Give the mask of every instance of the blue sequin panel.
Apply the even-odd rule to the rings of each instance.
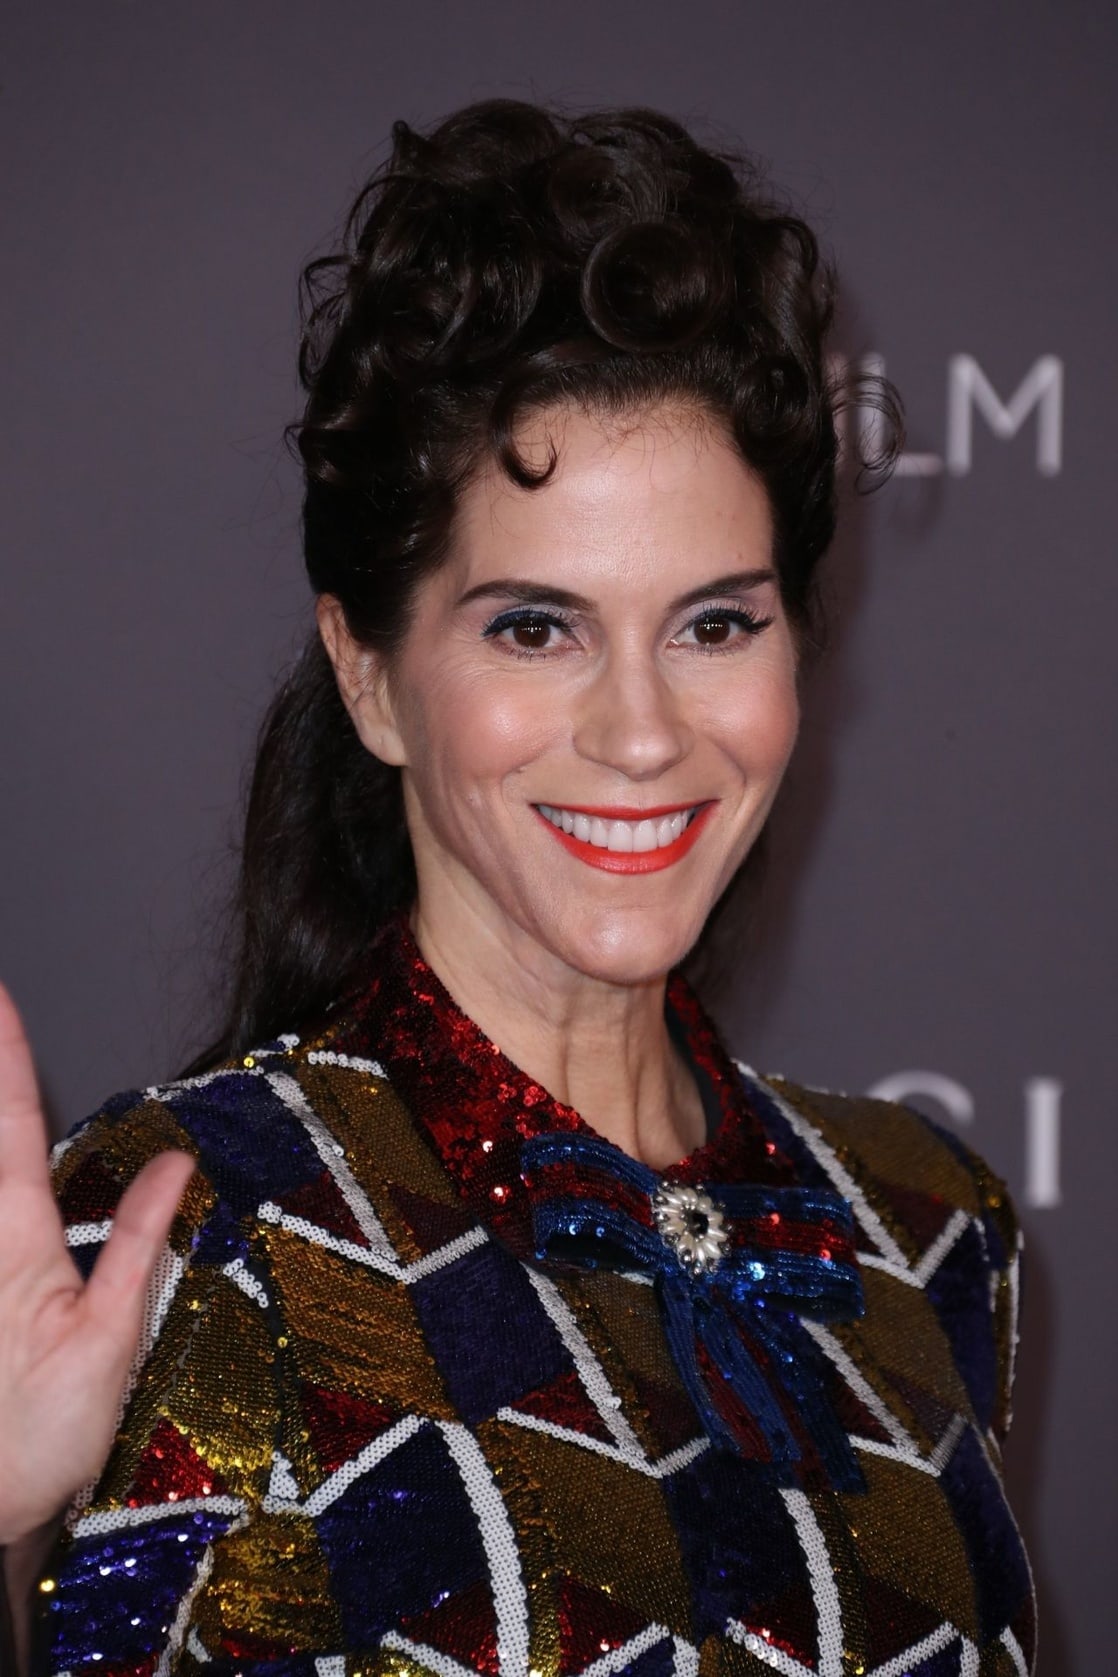
[[[163,1649],[183,1595],[187,1594],[207,1546],[227,1531],[235,1516],[204,1511],[161,1513],[157,1521],[75,1540],[67,1552],[66,1565],[57,1591],[47,1603],[48,1641],[56,1670],[102,1658],[120,1664]]]

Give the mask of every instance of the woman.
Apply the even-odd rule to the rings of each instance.
[[[180,1082],[116,1097],[55,1152],[53,1212],[29,1059],[10,1016],[0,1195],[6,1354],[0,1391],[0,1522],[17,1622],[34,1596],[38,1673],[455,1673],[1028,1673],[1033,1658],[1030,1577],[997,1472],[1012,1371],[1017,1231],[1004,1189],[973,1154],[905,1109],[811,1092],[733,1064],[678,969],[761,832],[793,746],[813,572],[832,535],[835,434],[822,357],[829,301],[810,231],[667,119],[642,111],[568,120],[519,103],[467,108],[425,138],[399,124],[392,160],[357,200],[343,254],[312,266],[303,354],[306,554],[320,631],[270,713],[249,804],[237,993],[223,1040]]]

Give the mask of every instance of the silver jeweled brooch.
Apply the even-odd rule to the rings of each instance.
[[[723,1214],[709,1194],[687,1184],[663,1182],[652,1197],[652,1210],[658,1233],[683,1267],[694,1276],[714,1271],[723,1259],[728,1240]]]

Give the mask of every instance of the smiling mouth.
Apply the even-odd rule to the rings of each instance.
[[[537,804],[535,809],[555,828],[584,844],[617,854],[651,853],[671,847],[691,824],[702,805],[687,806],[671,812],[633,818],[612,818],[579,810]]]
[[[533,808],[564,849],[586,865],[613,874],[644,875],[671,867],[691,851],[716,808],[717,799],[693,805],[634,812],[612,808],[589,810],[536,804]]]

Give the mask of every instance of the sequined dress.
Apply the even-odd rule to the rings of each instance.
[[[89,1272],[127,1180],[160,1148],[187,1148],[199,1161],[155,1280],[115,1445],[100,1481],[77,1498],[39,1598],[35,1673],[89,1677],[470,1677],[1027,1677],[1034,1667],[1030,1571],[999,1478],[1014,1349],[1018,1231],[1003,1185],[955,1139],[900,1106],[809,1091],[734,1064],[682,978],[669,983],[669,1023],[703,1090],[709,1139],[661,1177],[643,1170],[510,1063],[455,1006],[398,920],[378,940],[367,985],[315,1036],[283,1038],[205,1076],[116,1097],[57,1147],[53,1169],[74,1258]]]

